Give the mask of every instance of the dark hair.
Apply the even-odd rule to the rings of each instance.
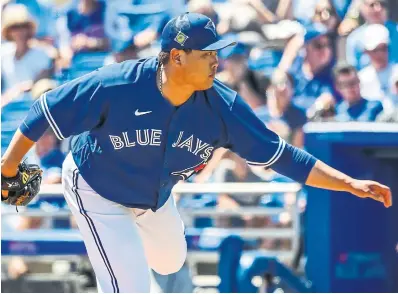
[[[352,73],[358,74],[357,73],[357,71],[355,67],[347,63],[343,63],[336,65],[333,70],[333,77],[335,81],[341,74],[345,74],[346,75]]]
[[[164,64],[162,65],[167,65],[169,61],[170,57],[170,52],[168,51],[161,51],[158,55],[159,63]],[[192,49],[183,49],[184,52],[188,54],[192,52]]]

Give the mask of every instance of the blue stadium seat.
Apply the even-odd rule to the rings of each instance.
[[[34,102],[29,94],[24,94],[5,106],[2,110],[1,117],[2,126],[1,133],[1,152],[3,155],[12,138],[15,132],[25,117],[26,117],[27,113]]]
[[[279,261],[277,257],[267,255],[266,253],[258,251],[250,251],[245,253],[241,256],[239,268],[237,274],[237,283],[239,288],[237,292],[242,293],[258,293],[258,288],[252,284],[252,279],[256,276],[266,277],[268,282],[267,289],[267,293],[272,293],[276,288],[280,288],[285,292],[291,293],[296,292],[303,293],[312,292],[310,285],[305,279],[297,276],[286,266]],[[273,277],[279,277],[280,282],[276,285],[273,284]]]
[[[87,71],[91,70],[91,71],[99,68],[103,66],[104,60],[109,54],[109,52],[92,52],[88,53],[81,53],[74,55],[73,60],[72,58],[71,68],[78,70],[83,70]]]

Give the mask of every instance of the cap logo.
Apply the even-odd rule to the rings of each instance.
[[[190,28],[190,22],[187,14],[183,14],[178,17],[175,22],[175,26],[179,31],[184,30],[186,30]]]
[[[182,32],[180,30],[176,36],[174,40],[182,46],[184,46],[184,45],[186,41],[189,37]]]
[[[215,26],[212,20],[208,20],[210,21],[206,24],[205,29],[207,29],[211,31],[214,35],[216,37],[217,37],[216,30]]]

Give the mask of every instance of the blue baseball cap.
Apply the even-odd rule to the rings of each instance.
[[[187,49],[207,51],[219,50],[229,46],[235,45],[236,43],[229,40],[223,40],[218,35],[214,24],[212,20],[206,16],[198,13],[185,13],[172,19],[168,22],[163,30],[161,37],[161,50],[166,52],[170,51],[174,48],[182,50]]]
[[[111,42],[111,46],[112,52],[116,53],[120,53],[133,46],[133,40],[129,39],[125,40],[117,39],[112,39]]]
[[[307,44],[321,36],[328,35],[328,32],[327,27],[320,23],[316,23],[306,26],[305,29],[304,40],[305,44]]]
[[[248,55],[248,51],[245,45],[241,43],[237,42],[236,46],[232,46],[224,49],[220,51],[219,56],[220,58],[225,59],[229,59],[238,56],[246,56]]]

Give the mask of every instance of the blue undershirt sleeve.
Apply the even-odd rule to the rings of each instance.
[[[288,177],[297,182],[305,183],[308,176],[317,159],[305,151],[297,148],[287,143],[275,133],[267,128],[263,122],[259,120],[255,114],[238,94],[231,108],[223,115],[227,131],[227,147],[238,154],[245,159],[249,165],[262,166],[271,168],[277,172]]]
[[[292,179],[300,183],[305,183],[311,171],[317,160],[314,156],[303,150],[293,146],[287,143],[284,150],[278,160],[270,167],[275,171]]]

